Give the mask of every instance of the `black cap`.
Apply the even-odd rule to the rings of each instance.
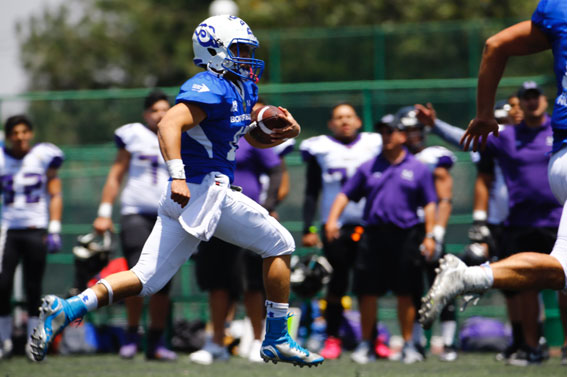
[[[520,98],[524,98],[528,93],[534,93],[538,95],[538,96],[543,94],[543,92],[536,82],[532,81],[527,81],[522,84],[522,85],[518,91],[516,95]]]
[[[394,115],[392,114],[385,114],[374,126],[374,131],[379,132],[382,127],[396,128],[396,119]]]
[[[403,107],[396,112],[393,127],[401,131],[403,131],[412,128],[424,128],[424,126],[417,118],[417,112],[414,106],[407,106]]]

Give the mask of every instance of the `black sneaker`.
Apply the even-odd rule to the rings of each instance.
[[[426,358],[426,350],[425,346],[419,343],[414,343],[414,345],[416,349],[422,356],[425,361]]]
[[[495,359],[498,361],[508,361],[520,348],[519,346],[515,344],[511,344],[503,351],[496,354]]]
[[[541,349],[533,349],[526,346],[518,351],[509,359],[507,363],[509,365],[526,367],[524,366],[537,365],[541,364],[544,360],[543,355]]]
[[[561,365],[567,366],[567,346],[563,346],[561,349]]]
[[[545,361],[549,360],[550,356],[550,351],[549,346],[545,337],[541,336],[539,340],[539,349],[541,350],[543,359]]]

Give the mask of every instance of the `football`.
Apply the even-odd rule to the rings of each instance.
[[[253,111],[251,115],[251,128],[249,132],[254,139],[263,144],[271,144],[270,133],[271,135],[273,129],[286,127],[289,123],[285,118],[284,112],[277,107],[272,105],[265,105]]]

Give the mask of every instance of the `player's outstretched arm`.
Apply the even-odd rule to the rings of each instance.
[[[112,165],[108,174],[101,196],[101,200],[96,218],[93,223],[93,227],[96,232],[100,234],[112,229],[112,205],[120,190],[121,183],[126,172],[128,171],[131,157],[131,155],[125,148],[120,148],[117,153],[115,160]]]
[[[548,38],[541,30],[530,21],[524,21],[503,30],[489,38],[485,44],[478,77],[477,98],[477,115],[470,123],[461,140],[465,150],[469,148],[472,142],[473,150],[476,151],[485,146],[488,134],[493,133],[498,136],[498,124],[494,118],[493,108],[494,108],[496,89],[505,69],[508,57],[533,54],[551,48]]]
[[[187,204],[190,198],[190,192],[185,180],[186,179],[183,163],[181,159],[181,134],[202,122],[206,117],[206,113],[199,107],[193,104],[187,103],[179,103],[168,110],[168,111],[158,125],[158,138],[161,152],[167,164],[170,175],[172,179],[171,188],[171,199],[183,207]]]

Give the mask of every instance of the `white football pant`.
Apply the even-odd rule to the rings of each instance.
[[[143,284],[141,296],[150,295],[160,290],[197,249],[200,240],[186,232],[177,220],[183,209],[171,199],[171,187],[169,183],[166,191],[161,199],[156,223],[144,246],[139,261],[132,269]],[[295,244],[292,235],[260,205],[240,192],[234,191],[227,187],[227,193],[221,205],[221,216],[215,231],[214,236],[226,242],[254,251],[264,258],[289,254],[295,250]],[[205,185],[188,183],[192,199],[202,194],[209,188]]]
[[[565,288],[567,288],[567,147],[563,147],[560,151],[551,156],[548,167],[548,178],[551,189],[558,201],[563,204],[563,210],[559,227],[556,241],[553,249],[551,255],[557,259],[561,264],[565,273],[565,280],[566,284]]]

